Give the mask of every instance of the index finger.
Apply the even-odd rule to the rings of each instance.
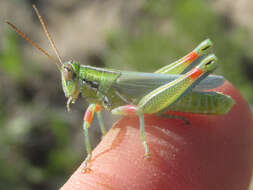
[[[89,173],[82,173],[82,164],[61,189],[92,189],[101,190],[99,189],[136,190],[143,189],[147,190],[156,189],[185,190],[246,190],[249,184],[253,166],[252,162],[253,156],[253,121],[251,113],[247,104],[241,97],[238,91],[227,82],[218,90],[232,96],[235,100],[236,104],[227,115],[221,116],[212,116],[193,114],[179,114],[185,116],[192,123],[188,126],[182,121],[162,118],[151,115],[145,117],[147,136],[147,141],[149,145],[151,154],[151,159],[146,161],[143,157],[144,151],[140,138],[139,129],[139,122],[137,117],[125,117],[115,124],[102,141],[94,151]]]

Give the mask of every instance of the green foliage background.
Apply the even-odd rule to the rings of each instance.
[[[13,32],[6,29],[1,40],[0,59],[0,189],[53,189],[58,188],[64,183],[85,157],[85,151],[83,143],[81,126],[82,122],[82,117],[85,107],[81,105],[73,106],[73,112],[69,114],[65,111],[65,100],[55,68],[47,69],[39,64],[34,64],[32,60],[24,56],[20,38]],[[121,25],[105,31],[104,40],[105,47],[99,53],[90,51],[89,64],[97,66],[103,66],[120,69],[151,72],[181,57],[190,51],[202,41],[208,37],[214,42],[214,52],[218,57],[220,66],[216,73],[223,75],[237,87],[251,106],[253,102],[253,87],[252,83],[253,77],[253,59],[252,55],[253,46],[246,29],[233,24],[230,20],[216,11],[211,5],[211,1],[193,0],[181,1],[157,0],[142,1],[141,5],[133,15],[127,16],[122,13]],[[21,2],[29,7],[34,2],[45,9],[47,1],[14,1],[18,6]],[[99,132],[93,131],[94,140],[93,141],[94,146],[100,139]],[[0,26],[5,28],[3,21]]]

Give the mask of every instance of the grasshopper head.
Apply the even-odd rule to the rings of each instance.
[[[75,101],[78,97],[80,92],[79,87],[78,79],[79,73],[80,63],[73,61],[69,61],[62,64],[61,69],[62,87],[66,97],[68,98],[67,106],[68,110],[70,110],[69,107],[70,103],[74,103]]]
[[[217,68],[217,57],[213,54],[211,54],[209,55],[203,59],[198,67],[203,71],[206,72],[211,72]]]
[[[209,50],[212,46],[213,45],[210,39],[207,39],[205,40],[198,45],[194,50],[198,55],[203,55],[207,53],[208,53]]]

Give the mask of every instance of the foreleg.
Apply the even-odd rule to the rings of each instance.
[[[86,172],[88,170],[87,166],[90,161],[91,161],[92,153],[90,142],[89,136],[88,129],[90,126],[94,116],[94,111],[95,113],[96,109],[99,109],[99,105],[94,104],[90,104],[85,113],[84,116],[83,120],[84,120],[83,126],[85,141],[85,145],[87,153],[87,156],[84,162],[84,167],[83,172]]]

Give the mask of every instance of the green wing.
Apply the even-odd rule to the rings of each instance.
[[[173,75],[163,74],[151,73],[135,72],[131,72],[123,71],[117,79],[112,85],[113,88],[123,95],[132,98],[130,99],[135,99],[138,101],[139,98],[141,98],[153,90],[159,87],[160,86],[170,82],[174,80],[180,76],[181,75]],[[216,88],[224,83],[224,79],[222,76],[210,75],[204,79],[195,87],[194,87],[193,91],[201,91]]]

